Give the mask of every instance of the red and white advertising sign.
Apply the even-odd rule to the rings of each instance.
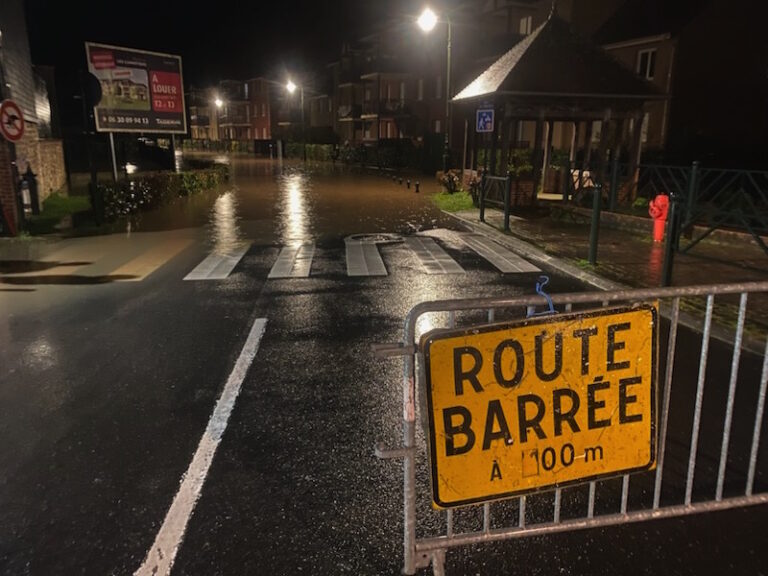
[[[150,71],[151,81],[152,105],[154,111],[178,111],[183,110],[181,77],[178,73],[170,72]]]
[[[5,100],[0,103],[0,131],[5,139],[11,142],[18,142],[23,136],[25,127],[23,114],[19,106],[13,100]]]
[[[186,133],[186,120],[181,61],[180,56],[88,42],[85,46],[89,71],[99,83],[101,90],[100,100],[94,103],[94,114],[97,132]]]

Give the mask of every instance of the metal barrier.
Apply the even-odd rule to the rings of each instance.
[[[620,477],[620,493],[617,479],[589,482],[502,501],[439,511],[430,508],[430,492],[423,436],[417,441],[417,412],[426,410],[417,406],[417,394],[425,389],[424,358],[417,345],[418,327],[426,321],[430,329],[439,327],[438,320],[448,328],[456,327],[457,315],[466,316],[467,326],[526,317],[537,306],[548,305],[542,295],[426,302],[413,307],[405,319],[403,342],[375,346],[377,357],[404,357],[402,446],[391,450],[377,444],[375,452],[378,458],[402,458],[404,462],[404,574],[414,574],[417,569],[432,566],[435,575],[443,574],[446,550],[455,547],[694,514],[768,503],[765,481],[766,469],[757,470],[768,375],[768,340],[748,338],[748,294],[768,292],[768,282],[551,295],[552,302],[567,312],[619,304],[658,300],[668,327],[659,330],[660,342],[666,337],[666,359],[660,357],[658,451],[656,470]],[[718,344],[717,355],[727,354],[730,365],[727,394],[718,408],[724,412],[713,419],[711,405],[703,412],[709,358],[713,339],[729,342],[725,350]],[[677,353],[692,357],[685,349],[691,338],[678,339],[679,326],[693,327],[702,341],[689,380],[674,371]],[[735,420],[737,383],[745,385],[740,369],[746,358],[753,362],[748,366],[760,375],[756,387],[740,393],[749,395],[749,418],[745,418],[740,406]],[[713,324],[714,311],[722,306],[734,307],[732,300],[739,300],[734,332]],[[707,454],[699,449],[699,439],[705,435],[708,447],[714,433],[717,437],[718,454],[697,469],[697,455],[706,460]],[[683,312],[701,299],[705,300],[703,318]],[[495,522],[494,516],[517,516],[517,522]],[[613,509],[601,514],[595,502],[610,503]],[[726,390],[710,387],[708,393],[723,396]],[[630,503],[630,481],[638,483]],[[742,350],[757,353],[757,357],[743,357]],[[677,402],[672,404],[673,382]],[[550,510],[542,517],[534,511]],[[665,464],[673,464],[666,476]],[[756,487],[758,472],[762,483]]]
[[[509,231],[510,212],[511,208],[511,187],[512,181],[510,176],[500,177],[483,174],[481,182],[480,199],[480,220],[484,222],[485,208],[487,204],[498,206],[503,208],[504,214],[504,230]]]

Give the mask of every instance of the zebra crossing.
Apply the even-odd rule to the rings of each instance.
[[[65,279],[80,278],[84,284],[107,282],[141,282],[195,243],[195,238],[180,236],[147,236],[130,242],[125,239],[108,238],[99,242],[80,240],[70,242],[40,261],[31,269],[0,274],[0,283],[37,283],[41,284],[70,283]],[[465,269],[431,235],[417,235],[401,237],[393,234],[352,235],[344,241],[346,273],[348,277],[384,277],[390,273],[381,254],[384,246],[397,246],[396,254],[415,260],[423,273],[430,275],[465,274]],[[252,242],[242,241],[225,249],[215,248],[183,276],[183,280],[192,282],[221,281],[230,277],[253,246]],[[539,268],[487,237],[468,233],[451,233],[461,243],[505,274],[539,272]],[[316,250],[314,241],[281,246],[278,256],[271,266],[267,279],[271,281],[310,278]]]
[[[251,244],[249,241],[226,251],[215,251],[210,254],[196,267],[184,277],[184,281],[203,280],[221,280],[227,278],[250,248]]]

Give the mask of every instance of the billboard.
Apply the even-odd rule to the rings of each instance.
[[[101,97],[94,105],[96,131],[105,132],[185,133],[187,129],[182,74],[181,56],[92,43],[85,44],[89,72],[99,81]]]

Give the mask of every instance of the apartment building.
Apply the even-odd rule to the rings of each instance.
[[[765,3],[745,0],[679,0],[675,2],[660,0],[627,0],[595,34],[595,39],[608,51],[628,67],[670,96],[666,101],[648,105],[645,111],[644,140],[647,149],[663,149],[668,160],[687,162],[693,159],[738,165],[765,163],[762,131],[754,128],[768,125],[768,112],[765,100],[768,89],[765,59],[768,49],[764,29],[768,8]]]

